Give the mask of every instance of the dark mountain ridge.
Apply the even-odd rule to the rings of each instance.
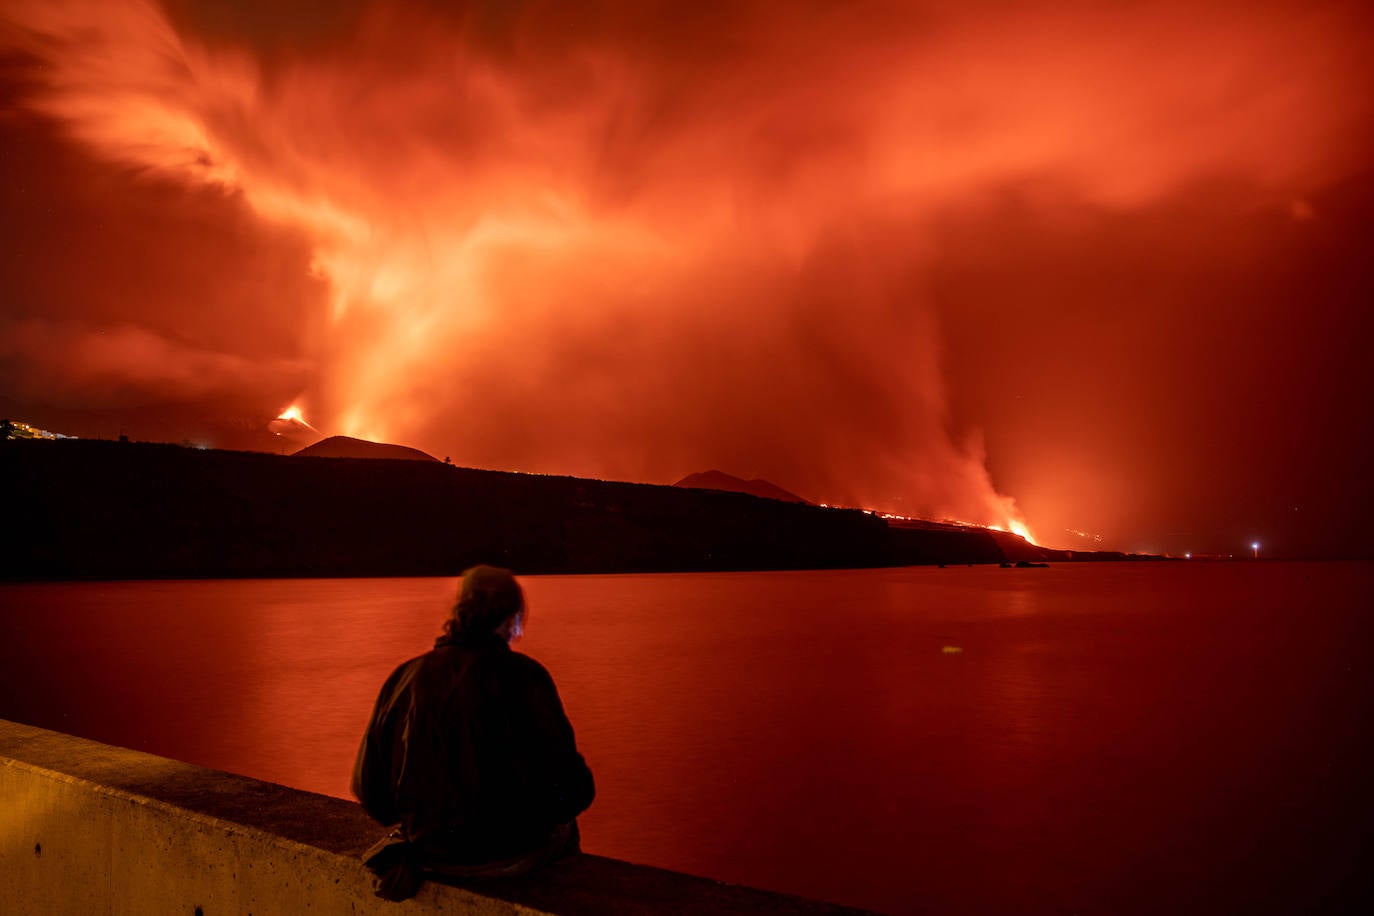
[[[0,441],[0,492],[15,539],[0,556],[0,579],[454,575],[473,563],[494,563],[523,573],[684,571],[825,568],[1060,559],[1064,552],[1044,550],[1014,536],[978,529],[896,529],[871,513],[785,502],[738,493],[460,468],[436,461],[323,457],[305,461],[277,455],[95,440]]]
[[[344,436],[331,436],[293,453],[293,457],[393,459],[404,460],[437,461],[434,457],[420,450],[405,446],[370,441]]]
[[[757,479],[746,480],[718,470],[710,470],[688,475],[674,484],[675,487],[745,493],[759,497],[812,505],[809,501],[766,480]]]

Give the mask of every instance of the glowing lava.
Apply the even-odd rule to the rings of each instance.
[[[266,428],[275,435],[291,443],[301,446],[308,445],[322,438],[322,434],[304,419],[302,408],[296,403],[284,409]]]
[[[1004,525],[998,524],[976,527],[986,527],[991,530],[1010,533],[1014,534],[1022,538],[1032,545],[1038,546],[1026,524],[1018,519],[1013,519],[1007,521]]]

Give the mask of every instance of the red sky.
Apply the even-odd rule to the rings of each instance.
[[[1022,518],[1042,543],[1152,551],[1237,552],[1257,538],[1272,555],[1372,555],[1369,408],[1374,189],[1373,14],[1361,3],[828,3],[394,3],[0,1],[0,412],[68,433],[275,448],[265,424],[292,403],[321,431],[402,442],[467,465],[667,483],[704,468],[767,478],[814,500],[1004,525]]]

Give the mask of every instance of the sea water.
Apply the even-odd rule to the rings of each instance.
[[[1009,912],[1308,911],[1350,904],[1368,889],[1355,883],[1371,866],[1374,679],[1374,564],[1260,562],[1059,563],[1049,569],[933,568],[760,573],[522,577],[530,604],[526,636],[515,645],[551,670],[597,782],[598,800],[580,820],[586,851],[752,885],[892,912]],[[0,716],[318,792],[347,797],[351,764],[378,687],[396,664],[429,648],[453,599],[455,579],[333,579],[25,584],[0,585]]]

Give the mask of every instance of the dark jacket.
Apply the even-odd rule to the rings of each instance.
[[[354,769],[352,790],[370,816],[384,824],[401,823],[407,840],[443,847],[455,862],[486,862],[521,854],[546,842],[555,825],[573,820],[594,798],[593,778],[579,751],[550,673],[532,658],[511,650],[499,636],[485,635],[477,637],[441,637],[432,651],[400,665],[386,681],[380,693]]]

